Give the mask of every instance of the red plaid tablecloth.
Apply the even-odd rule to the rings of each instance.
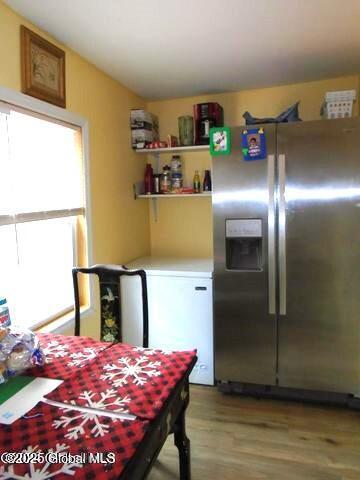
[[[181,379],[196,356],[196,352],[169,352],[161,350],[145,349],[124,344],[101,343],[86,337],[71,337],[48,334],[38,335],[47,360],[46,366],[29,369],[25,374],[40,377],[59,378],[65,381],[46,398],[69,404],[69,408],[54,406],[41,402],[24,417],[9,425],[0,425],[0,451],[53,453],[68,452],[75,456],[84,453],[98,453],[115,455],[115,463],[111,463],[112,458],[106,463],[73,462],[54,464],[43,463],[9,464],[0,463],[0,479],[21,478],[43,480],[54,478],[65,479],[74,475],[76,479],[113,479],[118,478],[144,436],[151,420],[155,418],[172,390]],[[80,412],[72,409],[70,404],[119,413],[129,413],[136,416],[135,420],[120,420],[92,412]]]
[[[103,416],[86,414],[72,410],[64,410],[41,402],[34,408],[28,414],[11,425],[1,425],[0,434],[0,452],[25,452],[33,454],[34,463],[16,463],[12,465],[0,462],[0,479],[31,479],[44,480],[52,478],[62,480],[73,477],[80,480],[101,479],[105,478],[110,480],[118,479],[128,461],[134,454],[145,434],[148,427],[148,422],[136,420],[132,421],[124,421]],[[102,453],[101,460],[105,463],[86,463],[87,458],[83,455],[80,462],[76,459],[58,463],[50,463],[49,460],[54,459],[55,454],[46,459],[45,455],[51,453],[68,453],[74,456],[89,453]],[[37,461],[37,455],[40,451],[44,456],[44,462],[42,458]]]
[[[37,334],[39,339],[42,350],[46,358],[46,364],[42,367],[37,366],[26,371],[26,375],[37,377],[64,379],[74,375],[75,371],[94,361],[99,352],[111,347],[114,344],[96,341],[89,337],[83,337],[67,336],[52,334]]]
[[[154,419],[175,386],[187,370],[196,355],[196,351],[170,352],[161,350],[145,349],[124,344],[116,344],[110,348],[100,352],[96,360],[83,368],[47,396],[48,399],[69,403],[71,402],[81,406],[89,406],[89,396],[94,392],[115,392],[117,397],[123,401],[124,408],[130,413],[144,419]],[[96,407],[103,409],[117,409],[118,405],[112,405],[110,401]]]

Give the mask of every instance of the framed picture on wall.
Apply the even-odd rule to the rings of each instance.
[[[61,107],[65,108],[66,104],[65,83],[65,52],[43,38],[22,25],[20,26],[21,47],[21,70],[22,92]]]

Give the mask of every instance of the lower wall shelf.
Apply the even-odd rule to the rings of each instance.
[[[148,194],[150,195],[140,193],[143,188],[143,182],[139,182],[133,185],[134,193],[134,199],[143,199],[152,200],[152,204],[154,219],[157,223],[158,215],[157,200],[163,198],[201,198],[208,197],[208,198],[212,196],[212,192],[208,192],[188,194]]]
[[[204,192],[204,193],[184,194],[148,194],[150,195],[145,194],[141,194],[137,195],[137,198],[155,199],[156,198],[186,198],[203,197],[210,196],[213,194],[210,192]]]

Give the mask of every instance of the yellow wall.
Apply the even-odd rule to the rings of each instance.
[[[301,99],[300,114],[304,120],[319,119],[319,111],[325,92],[329,90],[356,89],[359,94],[360,76],[354,76],[262,89],[178,99],[148,103],[109,77],[68,48],[60,45],[66,52],[66,73],[67,109],[88,118],[90,128],[90,160],[94,262],[119,263],[150,253],[157,255],[170,255],[206,257],[212,255],[212,226],[210,198],[163,199],[158,201],[158,223],[154,222],[150,202],[144,200],[134,201],[132,194],[132,184],[143,177],[145,159],[134,154],[130,147],[129,110],[147,105],[148,109],[159,116],[161,137],[165,138],[168,133],[178,134],[177,119],[179,115],[192,114],[192,104],[209,101],[218,101],[224,108],[226,125],[243,124],[242,114],[246,110],[257,116],[274,116],[296,101]],[[20,91],[20,24],[24,24],[55,43],[53,39],[33,26],[6,6],[0,1],[0,85]],[[206,152],[183,155],[185,166],[185,179],[191,185],[194,169],[203,170],[210,167],[210,158]],[[96,335],[98,331],[98,324],[92,316],[84,333]],[[170,160],[170,156],[163,156],[163,163]],[[357,116],[359,108],[357,103],[354,110]]]
[[[244,123],[242,115],[247,109],[253,115],[258,117],[275,116],[300,99],[300,115],[303,120],[311,120],[320,119],[319,111],[326,91],[352,89],[356,89],[359,95],[360,81],[360,76],[349,76],[333,79],[268,88],[213,95],[208,95],[155,102],[148,102],[147,106],[149,110],[159,116],[160,132],[160,137],[166,140],[166,135],[170,133],[178,135],[177,118],[182,115],[192,115],[192,105],[196,103],[215,101],[220,103],[224,107],[225,124],[229,126],[240,125]],[[154,218],[150,210],[151,246],[151,254],[158,255],[200,256],[204,257],[212,255],[211,198],[193,199],[185,199],[162,199],[158,201],[158,221],[154,223]],[[185,167],[185,181],[191,185],[193,174],[195,169],[203,170],[210,167],[210,161],[209,154],[203,152],[183,155]],[[162,163],[170,161],[171,156],[161,156]],[[354,107],[354,115],[358,115],[359,110],[358,101]]]
[[[18,15],[0,1],[0,85],[17,90],[21,90],[20,77],[20,24],[24,24],[41,35],[63,48],[66,53],[66,75],[67,109],[89,119],[90,143],[91,203],[93,235],[93,260],[97,263],[123,263],[135,258],[149,253],[149,230],[148,209],[146,203],[133,200],[132,183],[143,177],[143,163],[133,152],[130,146],[129,109],[144,107],[144,100],[109,77],[69,49],[59,44]],[[98,323],[93,316],[86,322],[88,326],[84,332],[98,336]]]

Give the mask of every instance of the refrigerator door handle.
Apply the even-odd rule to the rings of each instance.
[[[275,159],[274,155],[268,155],[268,196],[269,194],[268,203],[268,298],[269,314],[276,314],[276,269],[275,246]]]
[[[286,298],[287,294],[286,289],[286,221],[285,185],[286,179],[286,159],[284,154],[280,154],[278,157],[278,168],[279,190],[279,298],[280,306],[279,304],[280,315],[286,315]]]

